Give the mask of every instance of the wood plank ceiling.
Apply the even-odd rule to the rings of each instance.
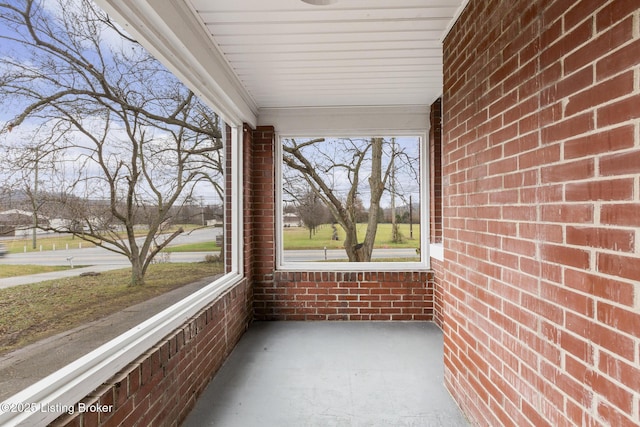
[[[442,93],[442,38],[464,0],[322,0],[329,5],[312,5],[299,0],[189,0],[190,6],[225,59],[255,103],[260,108],[345,106],[383,106],[428,105]]]

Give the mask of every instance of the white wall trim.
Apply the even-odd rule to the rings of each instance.
[[[454,15],[443,32],[440,40],[443,44],[449,33],[460,17],[470,0],[462,0],[462,2],[456,11]]]
[[[429,247],[429,252],[431,257],[435,259],[440,261],[444,261],[444,248],[442,243],[431,243]]]

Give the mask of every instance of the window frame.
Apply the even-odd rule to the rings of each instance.
[[[430,205],[429,192],[429,153],[428,132],[424,130],[395,130],[384,131],[377,130],[363,131],[347,130],[349,131],[323,132],[312,131],[306,132],[281,132],[276,134],[275,141],[275,201],[276,229],[275,248],[276,270],[281,271],[409,271],[430,270],[430,262],[429,221],[423,218],[424,214],[429,212]],[[396,262],[317,262],[285,261],[284,256],[283,232],[284,228],[283,213],[283,154],[282,141],[286,138],[297,138],[320,137],[329,138],[352,137],[376,137],[374,136],[419,137],[420,176],[420,261]]]
[[[231,271],[213,282],[139,324],[113,339],[5,400],[3,404],[28,405],[53,405],[58,404],[62,407],[72,407],[126,366],[142,355],[168,335],[217,299],[222,294],[243,280],[243,234],[242,165],[242,125],[226,123],[231,127],[231,140],[226,142],[231,144],[231,171],[225,171],[231,174],[231,261]],[[0,425],[11,425],[24,424],[37,425],[53,421],[65,412],[17,411],[0,411]]]

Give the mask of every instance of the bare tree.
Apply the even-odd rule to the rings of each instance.
[[[323,224],[329,219],[330,215],[327,208],[318,195],[314,191],[307,190],[297,201],[297,212],[303,224],[309,231],[309,238],[311,239],[313,234],[315,234],[317,227]]]
[[[388,184],[395,159],[407,155],[384,138],[374,137],[372,138],[337,138],[327,141],[323,138],[300,140],[286,139],[283,144],[283,161],[286,167],[284,173],[285,186],[304,181],[329,209],[335,221],[341,225],[345,232],[344,246],[349,260],[357,262],[370,261],[376,236],[381,207],[380,203]],[[369,195],[369,204],[366,233],[363,241],[359,242],[358,231],[359,214],[362,210],[362,197],[365,193]],[[407,164],[416,164],[415,160]]]
[[[222,191],[222,124],[218,117],[154,58],[126,34],[88,0],[24,1],[0,4],[0,99],[7,109],[16,113],[0,127],[4,148],[15,150],[14,163],[4,167],[32,171],[47,162],[52,166],[47,181],[57,191],[48,193],[48,200],[38,199],[37,191],[33,193],[38,212],[66,211],[68,222],[48,228],[72,233],[107,249],[127,256],[132,266],[131,284],[143,284],[146,271],[154,256],[184,230],[178,230],[160,237],[176,206],[192,199],[196,186],[206,182],[212,191]],[[141,218],[146,218],[148,233],[137,239],[134,227]],[[38,146],[38,161],[34,162],[28,153]]]

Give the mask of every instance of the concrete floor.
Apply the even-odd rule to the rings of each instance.
[[[452,427],[469,425],[443,385],[442,332],[432,323],[410,322],[258,322],[253,324],[198,401],[182,426],[260,427],[279,426],[441,426]]]

